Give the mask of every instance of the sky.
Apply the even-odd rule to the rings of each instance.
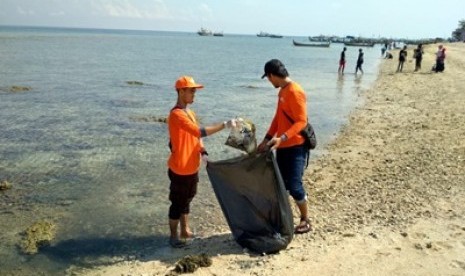
[[[261,31],[289,36],[301,36],[334,35],[343,37],[347,35],[374,38],[382,37],[415,39],[440,37],[448,38],[459,25],[459,20],[465,20],[465,0],[391,0],[387,1],[367,0],[289,0],[285,1],[263,0],[131,0],[0,0],[0,25],[94,28],[175,31],[194,32],[203,27],[216,31],[222,31],[226,34],[255,34]]]

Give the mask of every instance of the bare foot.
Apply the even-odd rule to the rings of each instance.
[[[195,234],[194,233],[190,231],[188,231],[180,233],[180,237],[184,239],[190,239],[195,237]]]

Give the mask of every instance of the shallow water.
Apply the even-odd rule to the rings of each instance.
[[[358,49],[349,47],[347,52],[348,66],[343,77],[337,75],[338,58],[343,45],[334,43],[329,49],[292,47],[292,38],[274,39],[245,36],[203,37],[186,33],[87,30],[0,27],[0,180],[6,179],[13,184],[13,189],[0,192],[0,240],[0,273],[14,273],[25,275],[32,271],[47,274],[61,274],[72,265],[83,266],[114,261],[113,257],[127,258],[148,250],[162,250],[166,247],[168,198],[168,179],[166,173],[166,160],[169,152],[166,124],[136,121],[133,117],[166,116],[176,100],[173,85],[178,75],[189,74],[206,87],[196,94],[195,102],[192,106],[204,125],[238,116],[250,119],[257,125],[257,137],[263,137],[273,115],[278,92],[265,80],[260,79],[264,63],[271,58],[279,58],[286,64],[292,79],[300,83],[307,93],[309,114],[318,136],[319,147],[313,156],[318,156],[324,144],[331,140],[346,120],[347,115],[357,104],[360,91],[370,86],[376,77],[380,51],[377,47],[365,49],[364,76],[355,76],[353,72]],[[205,172],[202,168],[200,190],[192,205],[192,225],[200,233],[214,230],[215,223],[225,223]],[[56,223],[58,231],[52,245],[33,257],[19,254],[17,247],[22,231],[39,219],[50,219]],[[228,134],[224,131],[204,140],[212,160],[226,159],[242,153],[224,145]],[[31,91],[12,93],[6,91],[13,85],[32,87]],[[143,85],[130,85],[126,81],[141,81]]]

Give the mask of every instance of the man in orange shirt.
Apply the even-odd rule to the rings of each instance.
[[[307,195],[302,182],[303,175],[307,158],[309,153],[304,146],[304,138],[300,135],[300,131],[307,125],[307,117],[306,96],[304,91],[300,85],[290,79],[288,71],[280,60],[272,59],[265,64],[264,69],[265,72],[262,78],[266,77],[275,88],[279,88],[277,109],[273,119],[265,137],[258,147],[259,152],[266,151],[270,146],[272,150],[276,149],[276,156],[280,172],[283,178],[286,189],[294,199],[300,212],[300,221],[295,230],[296,234],[306,233],[312,230],[308,216]]]
[[[201,138],[215,133],[227,127],[234,127],[236,123],[235,119],[204,127],[199,126],[194,112],[186,107],[193,103],[196,90],[203,88],[203,85],[196,83],[192,77],[188,76],[182,76],[176,81],[175,86],[178,95],[176,106],[171,109],[168,119],[168,124],[170,140],[170,147],[171,153],[168,160],[168,175],[171,182],[169,198],[171,202],[169,210],[170,245],[174,247],[181,247],[185,245],[185,240],[193,237],[188,222],[188,216],[190,209],[190,203],[194,197],[197,191],[197,184],[199,180],[198,173],[200,167],[201,159],[207,161],[207,153],[203,145]],[[180,232],[178,236],[178,226],[180,223]]]

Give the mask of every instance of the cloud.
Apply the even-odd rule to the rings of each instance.
[[[18,5],[16,11],[17,9],[18,14],[23,15],[34,15],[35,13],[35,11],[31,9],[24,9],[23,7],[19,6]]]
[[[212,14],[212,10],[207,4],[201,3],[203,4],[200,4],[199,8],[200,12],[204,13],[205,14],[210,15]]]
[[[141,0],[136,1],[122,0],[115,1],[101,0],[93,0],[92,3],[93,13],[96,15],[100,15],[112,17],[123,18],[146,19],[169,19],[173,18],[173,17],[163,0],[139,1]]]
[[[203,4],[200,4],[198,8],[199,12],[200,13],[196,16],[200,16],[202,21],[208,21],[212,20],[214,16],[213,17],[213,12],[211,8],[206,4],[202,3]]]
[[[343,8],[343,4],[339,2],[333,2],[332,1],[331,6],[333,9],[337,9],[338,10]]]
[[[55,17],[62,17],[66,15],[67,14],[63,11],[61,10],[59,11],[53,11],[49,13],[50,16]]]

